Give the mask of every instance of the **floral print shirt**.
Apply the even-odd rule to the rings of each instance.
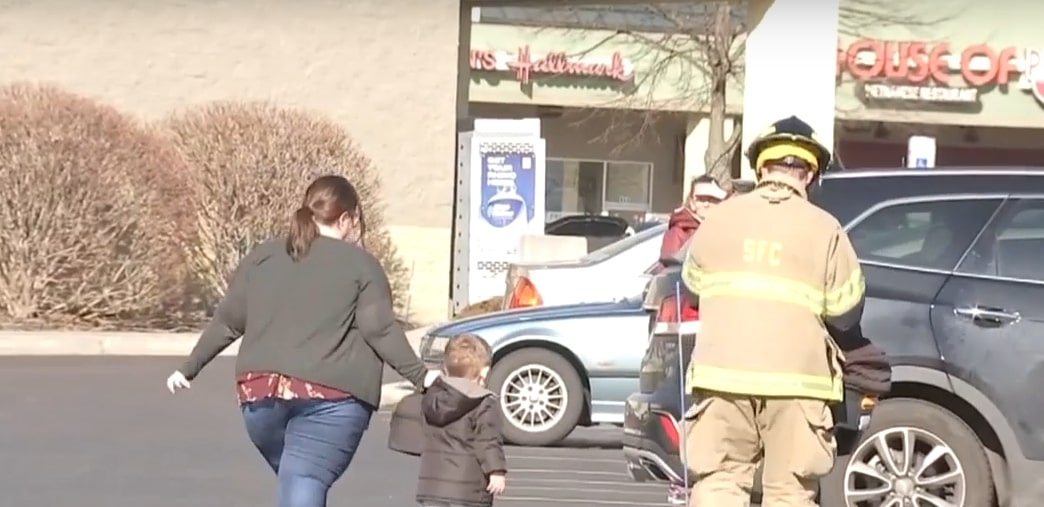
[[[237,399],[240,405],[268,398],[288,400],[297,399],[339,399],[350,398],[351,394],[332,388],[277,373],[267,372],[250,372],[237,376],[236,389]]]

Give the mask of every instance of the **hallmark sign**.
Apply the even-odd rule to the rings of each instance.
[[[633,65],[617,51],[605,57],[587,56],[571,56],[564,52],[555,51],[540,55],[533,55],[529,46],[523,46],[513,53],[501,51],[472,49],[470,53],[470,68],[477,71],[500,72],[511,72],[520,83],[529,84],[536,76],[561,76],[616,81],[624,83],[632,81],[634,77]]]

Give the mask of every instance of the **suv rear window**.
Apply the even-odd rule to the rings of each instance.
[[[954,199],[898,203],[880,208],[856,223],[849,229],[849,236],[860,259],[925,269],[952,270],[961,257],[1000,204],[1000,199]]]
[[[1044,281],[1044,262],[1041,255],[1044,250],[1044,199],[1029,199],[1012,200],[983,233],[958,270],[958,272],[1025,280]]]

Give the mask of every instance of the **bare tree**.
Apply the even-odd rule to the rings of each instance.
[[[706,73],[709,83],[708,103],[709,117],[709,133],[708,146],[705,156],[705,165],[707,173],[722,182],[731,182],[732,171],[732,161],[737,155],[740,148],[741,136],[741,127],[737,121],[734,125],[731,133],[726,139],[725,130],[728,84],[742,71],[741,60],[742,42],[740,38],[743,32],[741,24],[737,22],[733,3],[726,1],[712,4],[709,33],[701,35],[695,33],[689,34],[699,42],[697,46],[702,52],[702,59],[708,69]]]
[[[726,135],[729,108],[728,95],[731,85],[742,83],[745,12],[742,3],[715,1],[687,3],[645,3],[626,6],[597,6],[551,9],[531,23],[550,27],[561,26],[583,26],[614,30],[604,38],[582,49],[576,56],[597,52],[610,40],[630,46],[630,57],[642,63],[642,69],[620,99],[569,115],[579,124],[597,116],[608,119],[609,127],[594,140],[608,142],[618,150],[624,150],[655,135],[655,126],[665,119],[677,116],[679,112],[703,111],[708,115],[709,137],[704,159],[708,173],[726,184],[731,183],[733,162],[740,148],[741,130],[738,124]],[[673,90],[672,94],[652,93],[661,87]],[[628,109],[629,113],[621,114],[619,109]]]
[[[592,141],[606,142],[620,152],[656,136],[656,125],[680,112],[702,112],[708,115],[709,137],[704,159],[707,173],[724,182],[731,182],[733,162],[738,158],[741,147],[741,129],[738,123],[726,136],[729,114],[740,109],[730,102],[730,90],[741,90],[744,76],[747,6],[745,1],[636,3],[631,5],[534,8],[532,18],[519,23],[552,28],[578,28],[610,30],[606,36],[588,44],[573,55],[578,57],[602,51],[609,42],[628,46],[629,57],[641,63],[641,71],[620,98],[569,114],[575,123],[582,123],[596,116],[608,120],[609,127]],[[841,2],[838,29],[840,34],[851,37],[884,28],[934,26],[957,15],[967,7],[959,2],[943,13],[895,7],[889,0],[862,0],[858,2]]]

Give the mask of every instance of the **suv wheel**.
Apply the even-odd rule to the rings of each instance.
[[[870,425],[845,468],[843,482],[844,505],[851,507],[864,507],[890,505],[988,507],[992,505],[994,488],[987,457],[975,433],[958,416],[939,406],[919,399],[897,398],[882,401],[874,410]]]
[[[577,372],[568,361],[556,353],[541,348],[526,348],[511,353],[496,363],[490,375],[489,382],[491,389],[498,395],[501,409],[504,416],[503,435],[506,440],[517,445],[540,446],[556,443],[565,438],[577,425],[582,414],[584,399],[582,382]]]

